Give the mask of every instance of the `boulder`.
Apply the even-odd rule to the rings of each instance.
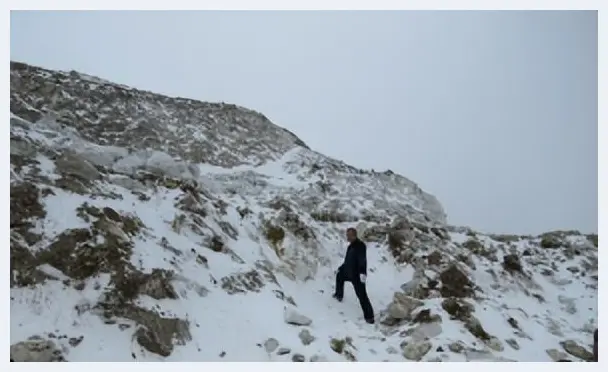
[[[387,315],[383,323],[387,325],[392,325],[401,320],[407,320],[411,319],[411,315],[414,309],[424,304],[423,302],[414,298],[407,296],[399,291],[394,294],[393,301],[389,305],[386,311]]]
[[[432,347],[432,343],[428,340],[416,341],[406,341],[401,344],[402,352],[403,350],[403,355],[406,359],[415,361],[419,361],[430,351]]]
[[[300,326],[307,326],[311,324],[312,320],[309,318],[297,312],[295,309],[291,308],[285,308],[284,313],[284,321],[288,324],[290,324]]]
[[[420,324],[401,333],[401,335],[405,336],[409,336],[412,340],[417,341],[427,340],[432,339],[438,336],[442,333],[442,327],[440,323],[436,322],[426,323]]]
[[[442,308],[452,317],[456,319],[463,320],[469,317],[474,310],[474,306],[462,300],[455,298],[447,298],[441,302]]]
[[[510,272],[522,272],[522,265],[519,257],[515,254],[508,254],[503,257],[503,265],[504,269]]]
[[[576,357],[586,361],[592,361],[594,358],[594,354],[590,352],[586,349],[578,344],[575,340],[567,340],[559,343],[565,351],[569,354]]]
[[[456,264],[452,264],[439,275],[442,283],[442,286],[440,290],[443,297],[459,297],[459,298],[472,296],[474,292],[473,288],[473,284],[465,272],[461,269]]]
[[[10,346],[10,360],[16,362],[61,362],[66,361],[61,351],[53,341],[43,339],[38,336],[34,336],[25,341],[19,342]]]
[[[99,179],[101,176],[98,170],[89,162],[80,156],[75,154],[65,153],[55,161],[56,167],[59,172],[64,175],[75,176],[86,181],[93,181]]]
[[[423,264],[418,264],[420,265],[415,266],[415,271],[413,276],[411,280],[401,286],[401,291],[408,296],[413,297],[419,299],[425,299],[429,297],[430,287],[429,283],[429,279],[425,272],[425,268]]]

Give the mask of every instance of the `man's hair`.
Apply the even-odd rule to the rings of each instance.
[[[353,233],[354,236],[357,236],[357,230],[355,228],[351,227],[350,227],[346,229],[347,233],[349,232]]]

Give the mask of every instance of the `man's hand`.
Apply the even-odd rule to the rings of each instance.
[[[367,282],[366,281],[366,275],[364,274],[360,274],[360,281],[363,283]]]

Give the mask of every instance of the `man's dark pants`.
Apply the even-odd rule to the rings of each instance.
[[[367,294],[366,289],[365,283],[361,282],[359,275],[355,275],[352,278],[347,276],[343,267],[340,267],[336,275],[336,279],[335,296],[340,299],[342,299],[344,295],[344,282],[349,281],[352,283],[354,290],[364,314],[365,320],[374,319],[374,315],[372,306]]]

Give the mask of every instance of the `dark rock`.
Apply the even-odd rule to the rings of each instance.
[[[469,250],[474,254],[483,255],[485,249],[482,243],[476,238],[470,238],[462,244],[463,247]]]
[[[109,219],[115,222],[120,222],[123,220],[122,219],[119,213],[118,213],[113,209],[109,207],[104,207],[102,210],[105,216]]]
[[[587,240],[593,244],[597,249],[598,245],[598,235],[596,234],[590,234],[586,235]]]
[[[440,265],[442,261],[443,256],[442,255],[437,249],[430,254],[428,255],[427,260],[428,264],[431,265]]]
[[[431,310],[429,309],[423,309],[414,316],[413,322],[416,323],[432,323],[430,322],[440,321],[441,319],[438,314],[432,315],[431,314]]]
[[[264,278],[257,270],[249,270],[251,271],[237,273],[221,278],[221,288],[225,290],[228,294],[232,294],[252,292],[260,292],[265,285]]]
[[[474,293],[473,284],[465,273],[454,264],[453,264],[440,274],[442,285],[440,290],[442,297],[471,297]]]
[[[520,330],[519,324],[518,324],[517,320],[511,317],[510,316],[507,320],[507,321],[511,326],[512,327],[516,329]]]
[[[546,234],[541,238],[540,245],[542,248],[551,249],[559,248],[563,245],[562,244],[561,240],[557,237],[549,233],[547,234]]]
[[[68,341],[71,346],[74,347],[78,346],[82,341],[84,337],[85,336],[80,336],[78,337],[73,337],[68,340],[70,341]]]
[[[414,320],[414,322],[422,322],[429,321],[431,312],[430,309],[423,309],[415,315]]]
[[[537,299],[540,303],[545,303],[546,301],[542,295],[537,293],[533,293],[532,296],[533,297]]]
[[[333,338],[330,341],[330,348],[335,352],[339,354],[343,352],[346,345],[347,344],[345,339],[341,339]]]
[[[138,343],[143,347],[150,352],[157,354],[161,356],[166,357],[170,355],[173,347],[167,347],[157,340],[154,333],[144,328],[140,328],[135,332],[135,337]]]
[[[432,233],[433,233],[438,237],[443,240],[449,240],[450,238],[450,237],[446,230],[441,228],[433,227],[430,228],[430,229]]]
[[[521,348],[515,339],[506,339],[505,342],[515,350],[519,350]]]
[[[541,270],[541,274],[544,276],[552,276],[554,275],[554,271],[550,269],[546,268],[544,268]]]
[[[514,272],[522,272],[522,266],[519,257],[515,254],[508,254],[510,255],[505,255],[503,258],[503,266],[507,271]]]
[[[574,266],[567,267],[567,270],[574,274],[578,273],[581,270],[577,267],[575,266]]]
[[[459,301],[458,299],[454,298],[448,298],[443,301],[441,305],[444,310],[449,314],[456,319],[463,320],[469,317],[474,310],[474,306],[463,301]]]

